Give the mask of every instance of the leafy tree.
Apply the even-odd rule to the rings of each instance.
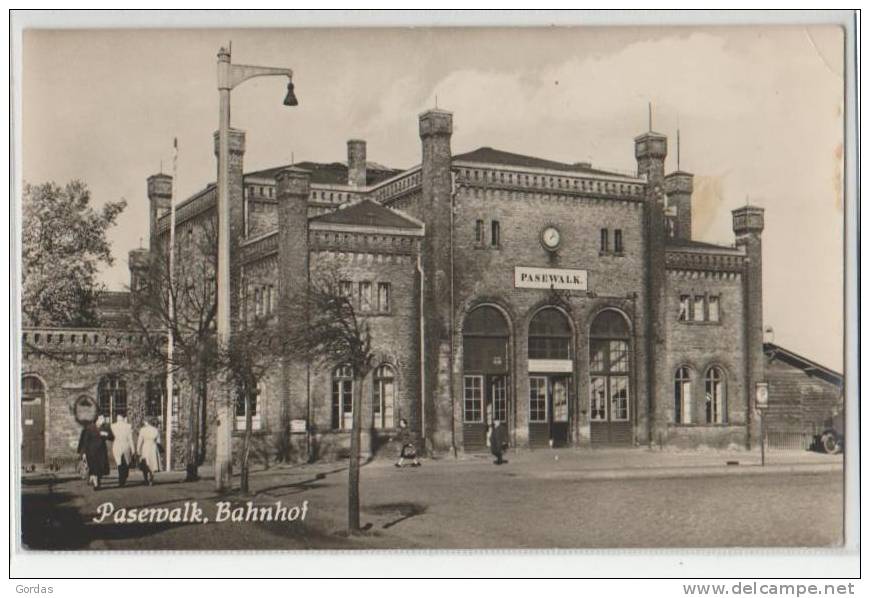
[[[290,358],[332,366],[337,363],[352,366],[353,377],[352,421],[348,492],[348,527],[350,533],[356,533],[360,528],[360,504],[359,491],[362,397],[362,382],[371,370],[374,362],[371,331],[367,317],[357,312],[351,295],[343,289],[341,272],[337,269],[325,269],[293,294],[282,308],[287,310],[286,325],[281,329],[285,336],[285,354]]]
[[[94,303],[95,297],[104,287],[95,280],[101,266],[114,264],[107,232],[126,206],[126,201],[108,202],[98,211],[91,206],[91,195],[85,183],[75,180],[62,187],[52,182],[37,185],[25,184],[23,196],[22,249],[22,312],[26,324],[38,326],[91,326],[97,324],[97,316]]]

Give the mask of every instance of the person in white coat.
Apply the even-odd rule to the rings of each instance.
[[[146,419],[143,425],[138,432],[137,445],[137,453],[139,456],[139,465],[144,477],[145,481],[148,485],[154,485],[154,473],[160,470],[158,449],[159,431]]]
[[[125,485],[129,472],[132,461],[134,449],[134,443],[131,425],[127,421],[124,415],[118,414],[115,422],[110,426],[114,439],[112,447],[112,451],[114,459],[118,468],[119,482],[120,488]]]

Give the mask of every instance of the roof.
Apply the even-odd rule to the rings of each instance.
[[[736,251],[735,246],[722,245],[714,244],[706,242],[694,240],[682,239],[674,237],[666,239],[666,246],[671,247],[689,249],[698,249],[719,250]]]
[[[327,163],[321,163],[306,161],[293,164],[280,166],[252,172],[246,173],[245,177],[257,177],[274,179],[278,173],[292,166],[296,168],[305,170],[311,173],[311,184],[348,185],[348,166],[344,163],[339,162]],[[367,162],[366,173],[366,185],[371,186],[399,174],[402,170],[389,168],[373,162]]]
[[[813,375],[826,380],[831,383],[842,386],[843,382],[843,378],[841,374],[824,366],[773,343],[767,342],[764,345],[764,353],[771,359],[778,359],[794,367],[802,370],[809,375]]]
[[[485,163],[528,168],[544,169],[571,172],[581,172],[593,174],[599,174],[623,176],[628,176],[623,173],[593,169],[588,162],[565,163],[503,151],[489,147],[481,147],[475,150],[466,153],[453,156],[454,160]]]
[[[364,199],[358,202],[354,203],[325,214],[311,218],[311,222],[346,225],[365,226],[374,226],[413,230],[418,230],[422,228],[419,223],[396,211],[381,205],[369,199]]]

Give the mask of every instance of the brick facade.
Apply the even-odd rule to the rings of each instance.
[[[639,171],[632,175],[594,169],[589,163],[563,164],[484,148],[455,156],[451,148],[453,114],[439,109],[420,114],[421,165],[402,172],[367,163],[365,141],[348,141],[348,165],[307,163],[243,174],[244,132],[232,131],[230,168],[232,313],[235,326],[267,326],[280,337],[286,298],[319,272],[338,268],[357,294],[366,283],[377,303],[379,285],[389,284],[389,313],[368,312],[378,361],[392,376],[392,422],[405,417],[421,445],[436,454],[479,450],[464,409],[468,391],[465,325],[476,308],[491,306],[505,322],[505,363],[499,363],[505,393],[511,445],[529,448],[540,442],[542,410],[531,403],[543,379],[552,394],[565,388],[565,443],[589,447],[600,443],[747,446],[758,439],[753,402],[755,383],[766,379],[761,335],[761,209],[746,207],[734,212],[735,247],[721,247],[691,240],[691,173],[664,173],[667,137],[650,131],[633,140]],[[333,414],[334,365],[301,364],[276,354],[274,367],[260,380],[254,453],[262,461],[334,458],[346,454],[350,436]],[[66,456],[77,425],[70,421],[70,401],[81,393],[93,395],[101,373],[126,366],[121,352],[82,367],[61,366],[25,351],[25,371],[44,377],[49,394],[46,441],[50,458]],[[177,263],[195,263],[216,217],[214,187],[208,187],[176,207]],[[558,359],[530,358],[530,328],[538,313],[555,309],[567,323],[568,353]],[[516,267],[585,271],[585,288],[562,290],[515,285]],[[149,178],[152,248],[168,244],[169,218],[164,212],[172,178],[161,175]],[[363,381],[363,448],[368,454],[391,450],[389,429],[374,427],[374,371]],[[690,419],[677,422],[675,376],[680,367],[691,373]],[[683,296],[715,302],[715,318],[699,321],[681,319]],[[174,464],[182,463],[190,385],[179,376],[181,401]],[[721,376],[715,421],[708,421],[707,374],[714,366]],[[213,458],[214,391],[206,411],[207,459]],[[142,380],[131,377],[130,412],[139,410]],[[610,317],[616,336],[611,339],[592,329]],[[559,232],[557,247],[545,247],[542,236],[549,227]],[[597,374],[604,345],[614,371]],[[593,402],[604,379],[608,389],[606,408]],[[551,440],[555,438],[555,403],[547,403]],[[136,265],[148,258],[137,254]]]

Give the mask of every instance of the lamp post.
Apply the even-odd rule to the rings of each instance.
[[[250,78],[265,76],[286,76],[289,80],[284,105],[289,106],[298,105],[292,80],[293,70],[286,68],[266,67],[232,64],[230,51],[222,47],[218,53],[218,87],[220,102],[219,115],[218,168],[218,256],[217,289],[217,336],[221,347],[229,346],[231,330],[230,309],[231,294],[230,283],[230,217],[229,194],[229,141],[230,119],[230,91]],[[217,490],[223,491],[231,488],[232,391],[228,389],[224,400],[218,400],[218,419],[216,445],[215,479]]]

